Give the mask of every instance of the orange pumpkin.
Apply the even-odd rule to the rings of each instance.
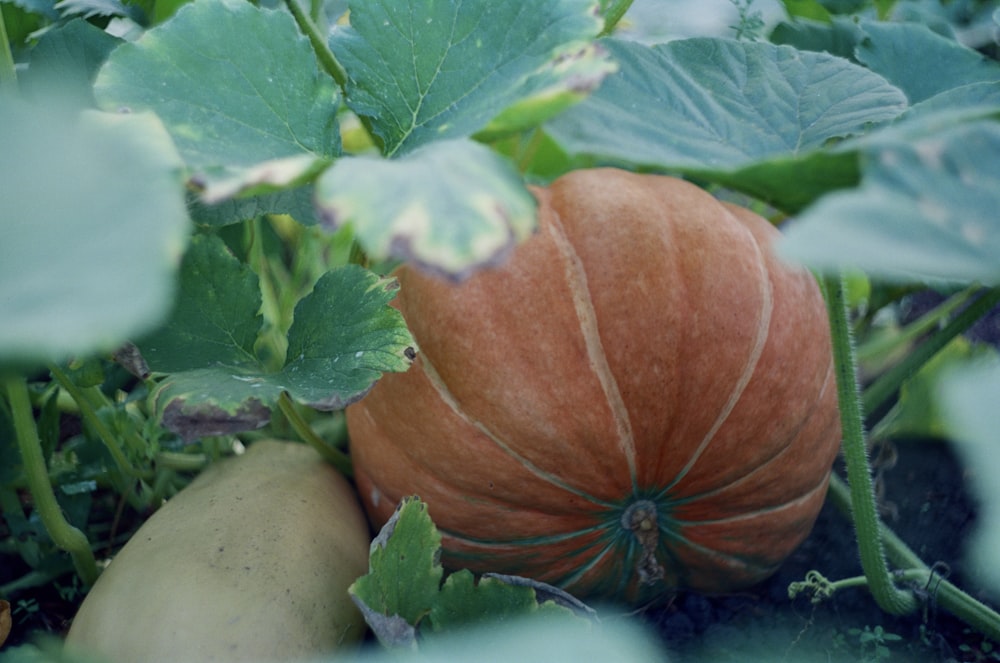
[[[536,191],[541,227],[501,268],[479,273],[457,286],[406,267],[399,270],[399,306],[421,350],[409,372],[384,376],[367,397],[346,411],[358,486],[371,519],[381,525],[404,495],[420,495],[443,534],[444,565],[527,576],[564,587],[577,595],[642,602],[683,587],[703,591],[731,591],[767,578],[808,534],[822,504],[841,436],[825,305],[812,275],[778,260],[770,248],[779,231],[753,212],[719,201],[692,184],[670,177],[596,169],[573,172]]]

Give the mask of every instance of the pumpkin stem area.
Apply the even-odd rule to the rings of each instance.
[[[657,509],[655,503],[649,500],[639,500],[630,505],[622,514],[621,523],[623,528],[630,531],[639,544],[640,554],[636,567],[641,583],[646,585],[653,584],[664,577],[665,573],[664,569],[656,559],[655,554],[658,543],[659,531],[657,520]]]

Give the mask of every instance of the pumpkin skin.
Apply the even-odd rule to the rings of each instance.
[[[442,533],[445,566],[523,575],[560,586],[580,596],[643,603],[685,588],[706,592],[733,591],[766,579],[807,536],[822,505],[841,435],[825,304],[812,274],[779,261],[770,248],[779,231],[749,210],[720,202],[693,184],[669,177],[597,168],[573,172],[534,192],[539,204],[539,232],[516,248],[503,268],[481,272],[456,285],[405,267],[397,271],[401,289],[396,301],[421,351],[408,372],[384,376],[367,397],[347,410],[356,478],[364,506],[376,526],[386,521],[402,496],[420,495]]]

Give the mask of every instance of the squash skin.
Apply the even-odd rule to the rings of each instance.
[[[269,661],[311,659],[351,645],[365,633],[365,623],[346,592],[349,585],[368,570],[369,529],[351,485],[307,445],[264,440],[253,443],[242,456],[225,460],[209,468],[149,518],[112,561],[82,603],[66,639],[67,649],[113,663],[224,661]]]
[[[734,591],[765,579],[807,536],[822,505],[841,436],[826,311],[819,289],[810,273],[779,262],[769,249],[779,231],[749,210],[722,203],[691,184],[669,177],[596,169],[573,172],[534,192],[539,202],[540,232],[517,248],[504,268],[478,273],[460,285],[449,284],[405,267],[397,271],[401,287],[396,301],[421,351],[408,373],[385,375],[369,395],[347,410],[357,484],[373,524],[383,523],[403,495],[419,494],[443,534],[444,565],[524,575],[555,584],[581,596],[641,603],[667,596],[678,587],[710,592]],[[645,508],[654,536],[626,526],[633,503]]]

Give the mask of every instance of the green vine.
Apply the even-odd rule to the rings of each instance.
[[[51,373],[62,389],[69,393],[79,408],[80,414],[84,420],[101,440],[111,455],[119,469],[127,476],[138,479],[148,479],[152,477],[152,472],[144,472],[134,467],[128,459],[117,436],[97,414],[97,409],[86,391],[77,385],[59,366],[53,364],[49,366]],[[130,446],[134,448],[145,449],[145,443],[141,440],[132,440]]]
[[[874,599],[881,608],[890,614],[907,614],[918,610],[919,604],[912,591],[898,588],[889,572],[881,536],[881,527],[877,514],[872,480],[863,425],[863,417],[856,374],[856,362],[843,278],[839,276],[825,279],[824,288],[830,322],[843,440],[843,451],[848,479],[851,509],[863,571]]]
[[[55,545],[69,553],[79,576],[87,586],[93,584],[100,573],[86,535],[67,521],[57,501],[48,473],[47,466],[34,418],[26,381],[23,377],[7,376],[3,381],[11,411],[17,442],[34,507],[45,528]]]
[[[827,279],[823,285],[829,314],[834,356],[837,369],[837,382],[843,438],[843,452],[848,480],[846,484],[837,474],[831,477],[829,495],[831,502],[843,513],[853,519],[864,576],[831,582],[817,572],[810,572],[804,581],[789,585],[789,595],[793,597],[800,592],[811,592],[814,601],[823,600],[841,588],[867,585],[879,607],[892,614],[913,613],[923,600],[931,600],[992,639],[1000,639],[1000,614],[967,594],[930,567],[893,532],[878,520],[863,426],[863,412],[856,379],[856,363],[843,281],[840,277]],[[979,297],[913,353],[922,355],[912,363],[908,361],[890,371],[893,382],[886,380],[880,392],[892,396],[906,377],[915,371],[949,341],[968,327],[996,304],[1000,293],[994,289]],[[900,570],[890,574],[888,561]]]
[[[296,0],[285,0],[285,3],[300,29],[307,36],[322,67],[334,80],[341,89],[345,90],[348,77],[346,71],[330,49],[315,21],[306,14]]]
[[[602,30],[598,36],[603,37],[612,34],[614,30],[632,4],[632,0],[611,0],[604,8],[604,25]]]
[[[279,396],[278,405],[280,410],[300,438],[311,446],[326,460],[336,467],[345,477],[353,477],[353,467],[350,458],[343,452],[327,443],[321,438],[316,433],[297,411],[293,402],[285,391]]]
[[[889,560],[901,570],[895,574],[896,579],[924,592],[941,607],[973,627],[992,640],[1000,642],[1000,614],[969,595],[943,577],[928,565],[887,526],[880,524],[879,536]],[[842,513],[848,516],[854,508],[849,487],[835,474],[831,479],[828,495],[831,501]],[[807,574],[806,583],[793,583],[792,585],[813,585],[834,591],[840,588],[868,583],[866,578],[847,579],[831,583],[823,578],[828,585],[816,581]]]
[[[1000,302],[1000,288],[986,289],[942,328],[908,354],[900,363],[888,370],[874,382],[866,388],[862,397],[862,406],[865,412],[872,412],[881,407],[896,394],[904,381],[914,374],[952,340],[967,330]]]

